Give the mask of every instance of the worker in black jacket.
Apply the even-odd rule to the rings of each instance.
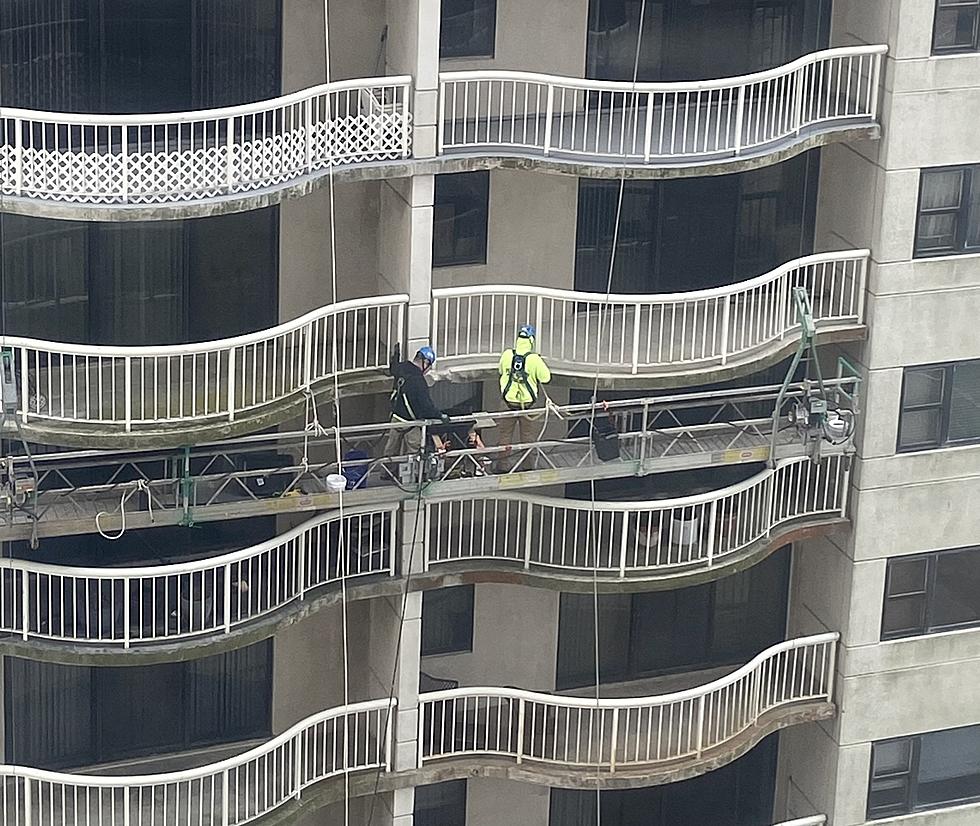
[[[412,361],[400,361],[400,348],[396,345],[388,368],[394,380],[391,395],[391,423],[431,419],[449,420],[448,416],[433,403],[425,377],[435,363],[436,355],[431,347],[424,346],[418,350]],[[387,458],[418,453],[421,448],[421,427],[409,428],[395,428],[390,431],[384,453]]]

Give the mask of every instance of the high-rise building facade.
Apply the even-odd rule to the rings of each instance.
[[[8,826],[228,826],[281,823],[371,826],[856,826],[868,823],[958,826],[980,820],[980,333],[980,3],[975,0],[222,0],[6,0],[0,7],[0,352],[3,448],[0,583],[0,813]],[[391,420],[389,359],[396,346],[407,360],[428,344],[436,351],[428,392],[449,420]],[[520,327],[552,371],[528,413],[502,398]]]

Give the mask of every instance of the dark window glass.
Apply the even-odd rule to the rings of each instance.
[[[819,153],[808,153],[775,166],[733,175],[659,181],[636,181],[625,183],[611,290],[618,293],[645,293],[687,291],[725,285],[759,275],[812,250],[812,232]],[[580,179],[578,204],[575,282],[577,289],[605,293],[616,224],[619,186],[616,182]]]
[[[919,205],[914,257],[923,257],[972,252],[980,249],[980,166],[965,166],[953,168],[926,170],[921,171]]]
[[[0,14],[0,97],[7,105],[58,111],[112,113],[168,112],[239,104],[274,97],[281,93],[281,0],[19,0],[4,0]]]
[[[440,31],[440,58],[465,57],[493,57],[495,49],[496,0],[442,0]]]
[[[490,173],[486,171],[436,175],[435,182],[433,241],[433,266],[448,266],[466,264],[486,264],[487,248]]]
[[[937,5],[934,24],[933,53],[967,52],[980,50],[980,0],[937,0]]]
[[[2,283],[4,333],[77,343],[150,345],[210,340],[266,328],[277,323],[278,265],[278,208],[273,208],[217,217],[173,222],[80,223],[11,215],[4,216],[2,239]]]
[[[423,596],[421,652],[423,656],[472,650],[474,598],[474,585],[465,585],[426,591]]]
[[[980,439],[980,359],[949,364],[906,368],[904,374],[897,447],[899,451],[917,450],[942,447],[949,444],[972,442]]]
[[[643,17],[643,29],[639,53],[638,80],[643,81],[708,79],[734,76],[785,64],[802,55],[825,47],[828,39],[830,2],[824,0],[646,0]],[[586,64],[588,77],[616,80],[632,80],[642,0],[590,0]]]
[[[960,627],[980,625],[980,548],[973,547],[912,557],[893,558],[888,561],[882,624],[882,638],[886,639],[918,635]]]
[[[961,803],[980,800],[980,726],[968,726],[881,742],[873,744],[868,806],[868,818],[881,818]]]
[[[549,826],[597,826],[597,820],[604,826],[674,826],[678,824],[705,826],[771,826],[775,784],[778,735],[769,736],[741,758],[706,775],[675,783],[631,790],[601,791],[597,818],[596,791],[551,789]]]
[[[680,670],[740,663],[784,638],[789,557],[787,548],[747,570],[713,583],[669,591],[626,595],[599,595],[600,681],[607,682],[639,678]],[[593,620],[595,612],[591,595],[562,593],[560,604],[556,683],[560,690],[594,683],[595,673]]]
[[[467,784],[465,780],[456,780],[435,784],[415,787],[414,822],[415,826],[466,826],[466,800]]]
[[[13,658],[4,660],[5,688],[5,742],[7,762],[50,768],[109,762],[142,755],[176,752],[202,746],[270,735],[271,727],[272,643],[267,641],[245,648],[190,662],[127,667],[74,667]]]

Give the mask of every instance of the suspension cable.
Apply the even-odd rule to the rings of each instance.
[[[596,360],[592,391],[592,404],[589,417],[589,435],[594,441],[598,388],[602,362],[600,350],[602,346],[603,334],[610,310],[612,285],[618,249],[627,170],[626,137],[626,126],[624,121],[622,138],[624,153],[619,178],[612,242],[604,297],[600,307],[597,334]],[[599,557],[600,553],[595,478],[593,474],[589,479],[590,497],[590,508],[587,532],[587,543],[593,546],[592,588],[593,618],[594,677],[595,681],[594,695],[597,719],[601,714],[600,678],[599,587]],[[633,64],[630,94],[633,98],[637,118],[639,114],[638,96],[636,91],[647,0],[641,0]],[[601,826],[601,748],[596,756],[596,791],[595,802],[596,826]],[[624,517],[621,530],[626,531],[628,520]],[[639,325],[639,309],[633,323]],[[624,107],[628,104],[624,98]]]
[[[346,709],[350,704],[348,599],[347,585],[349,543],[345,541],[348,528],[345,522],[345,492],[338,493],[339,523],[337,550],[337,560],[341,591],[343,704]],[[332,300],[336,305],[338,297],[336,235],[336,210],[333,147],[328,142],[328,206],[330,255],[329,260],[332,295]],[[334,435],[334,445],[339,472],[343,470],[341,427],[341,412],[338,351],[340,344],[339,326],[335,316],[333,322],[333,345],[331,349],[331,365],[333,377]],[[323,25],[325,72],[325,81],[328,85],[326,101],[326,116],[328,120],[332,116],[329,86],[332,78],[331,67],[329,0],[323,0]],[[343,732],[344,766],[344,826],[350,826],[350,771],[347,765],[350,754],[349,740],[351,726],[346,710]],[[309,400],[318,429],[319,423],[315,410],[316,406],[314,397]],[[306,126],[312,129],[312,122]]]

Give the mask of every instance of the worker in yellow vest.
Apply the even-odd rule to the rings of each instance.
[[[520,328],[514,347],[506,349],[501,356],[499,364],[499,379],[502,398],[510,411],[523,411],[537,406],[540,386],[551,381],[551,373],[544,360],[534,349],[536,328],[528,323]],[[534,415],[502,418],[499,425],[499,445],[512,445],[516,427],[520,444],[527,444],[537,440],[539,433],[534,426]]]

